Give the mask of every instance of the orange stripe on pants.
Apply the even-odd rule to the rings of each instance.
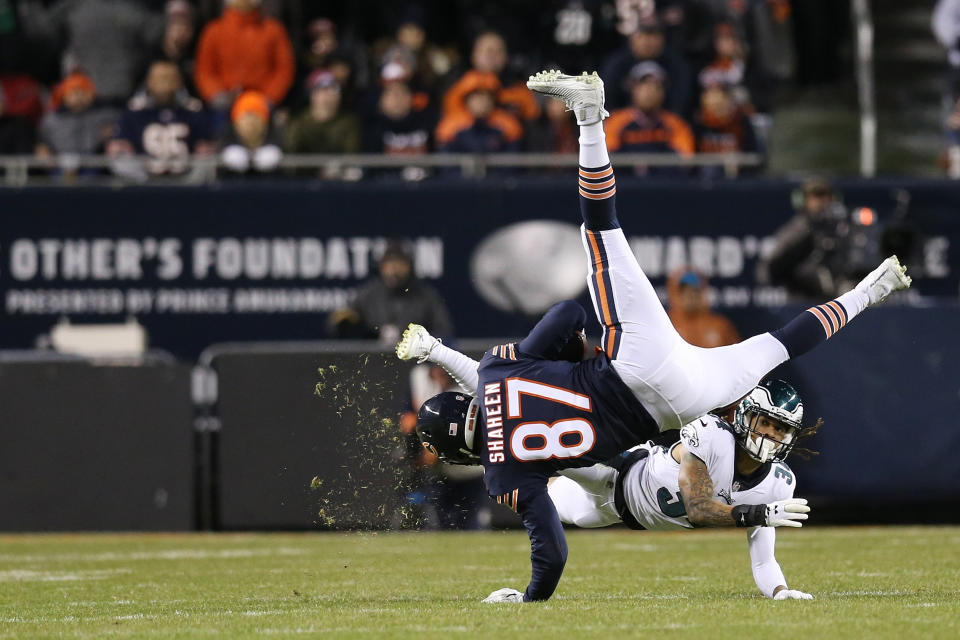
[[[613,325],[612,318],[609,308],[606,289],[602,276],[603,268],[603,264],[594,232],[587,231],[593,256],[595,269],[594,273],[597,284],[597,295],[600,302],[601,312],[603,316],[604,323],[609,330],[608,337],[608,344],[607,353],[608,357],[613,357],[613,340],[616,330]]]

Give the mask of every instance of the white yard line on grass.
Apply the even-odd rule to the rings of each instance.
[[[123,568],[69,572],[40,571],[26,570],[14,570],[0,571],[0,582],[67,582],[87,580],[102,580],[118,573],[130,573],[131,569]]]
[[[306,555],[308,551],[295,548],[282,547],[274,549],[235,549],[214,551],[199,549],[184,549],[138,552],[105,552],[90,554],[67,553],[63,554],[30,554],[26,555],[12,554],[0,554],[0,562],[32,562],[98,561],[148,560],[221,559],[273,556],[293,556]]]

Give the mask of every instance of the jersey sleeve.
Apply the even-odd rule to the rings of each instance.
[[[784,574],[775,556],[776,529],[772,527],[754,527],[747,532],[753,577],[758,588],[768,597],[772,598],[774,589],[779,586],[788,587]],[[768,478],[769,494],[759,497],[759,501],[767,503],[793,498],[796,484],[795,476],[790,468],[781,461],[772,465]]]
[[[545,484],[526,493],[522,489],[518,491],[517,508],[530,539],[532,571],[531,579],[524,595],[524,601],[533,601],[546,600],[553,594],[562,574],[568,552],[565,536],[557,510],[549,496]]]
[[[587,316],[584,308],[575,301],[567,300],[556,304],[548,311],[529,334],[519,344],[519,348],[522,353],[532,357],[553,360],[558,359],[562,348],[574,333],[585,326]]]
[[[439,365],[470,395],[478,395],[479,380],[478,369],[480,363],[460,352],[446,346],[438,342],[431,351],[428,358],[432,362]]]
[[[756,585],[766,597],[772,598],[774,589],[779,586],[787,587],[787,583],[782,571],[775,557],[775,547],[776,531],[774,527],[752,527],[747,533],[752,572]]]
[[[680,431],[680,439],[687,451],[701,460],[711,472],[712,477],[714,469],[729,468],[732,472],[734,461],[735,445],[732,435],[714,422],[704,418],[700,418],[682,427]]]

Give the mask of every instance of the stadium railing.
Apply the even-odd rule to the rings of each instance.
[[[214,183],[224,175],[218,171],[227,167],[217,156],[195,156],[167,160],[186,165],[186,169],[176,175],[162,175],[148,178],[141,172],[148,162],[157,163],[158,159],[145,156],[64,155],[45,158],[29,155],[0,155],[0,170],[3,174],[2,185],[13,187],[61,185],[123,184],[190,185]],[[395,156],[379,154],[292,154],[283,156],[277,169],[279,178],[286,172],[303,179],[313,178],[360,179],[364,170],[419,168],[459,170],[461,177],[476,179],[485,177],[491,169],[554,169],[577,166],[577,154],[504,153],[487,155],[434,153],[418,156]],[[743,169],[760,168],[765,164],[764,155],[756,153],[706,153],[687,156],[651,153],[614,153],[611,159],[619,167],[678,168],[721,167],[726,178],[735,178]],[[141,179],[122,176],[123,168],[140,169]],[[73,178],[78,173],[92,173]]]

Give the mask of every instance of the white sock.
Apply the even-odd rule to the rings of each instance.
[[[604,167],[610,162],[606,146],[602,121],[586,125],[580,125],[579,148],[579,164],[586,169]]]
[[[867,294],[856,289],[852,289],[836,298],[837,301],[843,306],[847,313],[847,323],[851,320],[868,306],[869,300]]]
[[[480,363],[471,358],[438,342],[432,349],[429,355],[428,360],[442,366],[468,394],[476,395],[479,383],[477,370]]]

